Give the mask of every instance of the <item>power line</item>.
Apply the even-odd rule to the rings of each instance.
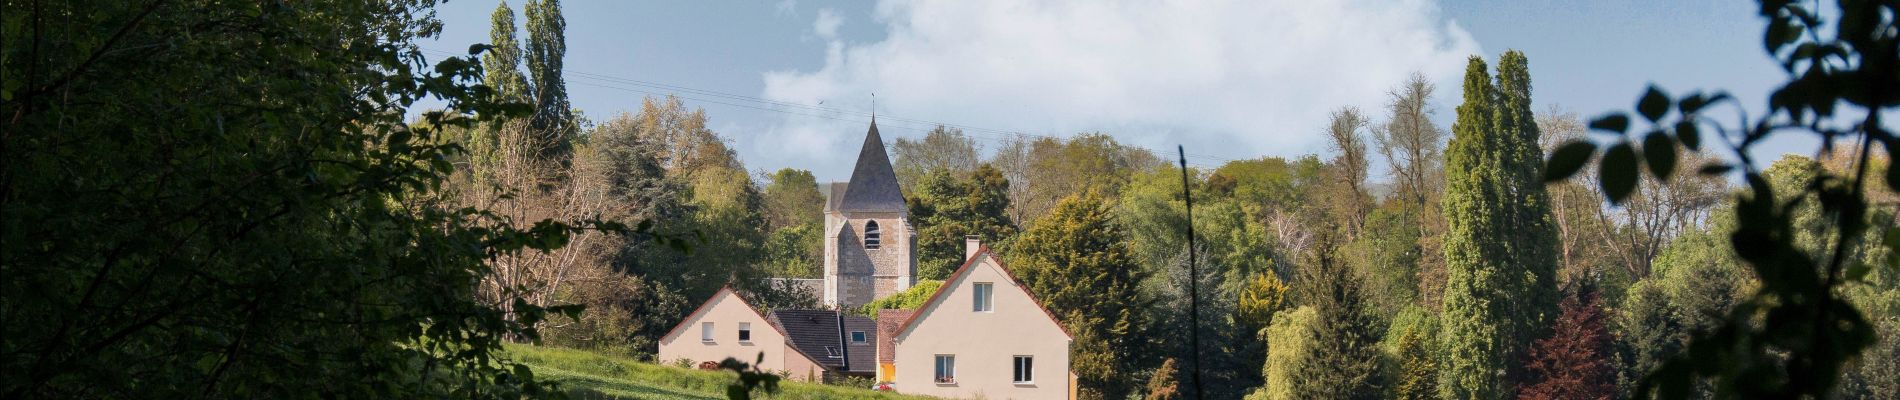
[[[564,70],[566,74],[579,81],[577,85],[640,93],[659,96],[672,96],[693,101],[791,115],[848,122],[867,122],[872,115],[870,111],[782,101],[717,91],[575,70]],[[926,133],[938,126],[964,131],[968,137],[1006,144],[1018,138],[1067,140],[1063,137],[1027,133],[1022,131],[989,128],[971,125],[905,117],[884,114],[876,116],[888,125],[897,121],[898,128]],[[1207,162],[1209,166],[1194,162],[1195,167],[1212,168],[1235,160],[1211,155],[1190,153],[1184,155]],[[453,57],[465,57],[459,54],[423,47],[424,52]],[[1156,155],[1165,154],[1151,149],[1145,149]]]

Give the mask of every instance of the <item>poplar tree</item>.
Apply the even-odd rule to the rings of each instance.
[[[1482,58],[1472,57],[1464,83],[1465,99],[1458,112],[1446,158],[1446,191],[1443,205],[1449,228],[1444,243],[1448,280],[1445,296],[1447,368],[1442,376],[1441,391],[1447,398],[1493,399],[1509,395],[1514,382],[1521,379],[1523,355],[1529,344],[1547,328],[1546,322],[1555,312],[1555,229],[1550,217],[1549,196],[1543,187],[1538,129],[1531,109],[1531,88],[1526,56],[1516,50],[1502,54],[1495,87]]]
[[[1504,174],[1505,196],[1498,200],[1510,219],[1501,239],[1509,239],[1507,271],[1512,281],[1512,300],[1504,302],[1512,308],[1515,338],[1511,348],[1514,358],[1506,360],[1513,366],[1523,365],[1519,361],[1532,342],[1544,336],[1552,320],[1559,314],[1560,291],[1556,283],[1558,235],[1551,212],[1551,200],[1542,180],[1541,132],[1532,109],[1530,77],[1527,58],[1521,52],[1513,50],[1501,54],[1497,76],[1499,108],[1495,110],[1501,143],[1495,150],[1502,151],[1500,170]],[[1512,379],[1521,379],[1521,371],[1513,371]]]
[[[1504,230],[1502,205],[1498,201],[1504,197],[1499,160],[1491,150],[1502,144],[1495,134],[1493,112],[1496,96],[1484,60],[1475,56],[1469,59],[1463,84],[1464,102],[1459,106],[1446,156],[1446,192],[1442,203],[1449,228],[1444,243],[1448,279],[1443,306],[1443,346],[1446,361],[1439,386],[1443,399],[1495,399],[1504,397],[1506,385],[1503,378],[1511,329],[1505,304],[1511,301],[1506,290],[1505,264],[1509,257],[1501,237],[1513,233]]]
[[[513,11],[504,0],[499,3],[491,18],[490,49],[482,55],[484,83],[495,90],[504,100],[518,101],[524,100],[529,91],[526,82],[519,69],[521,50],[516,35],[516,24]]]
[[[565,49],[565,21],[561,11],[559,0],[530,0],[523,6],[526,19],[527,40],[525,58],[531,81],[529,88],[533,91],[533,112],[528,125],[535,133],[544,156],[564,155],[570,147],[568,140],[572,135],[575,124],[563,77]]]

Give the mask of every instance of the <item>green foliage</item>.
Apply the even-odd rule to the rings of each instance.
[[[1701,148],[1703,126],[1709,126],[1740,161],[1737,165],[1705,165],[1699,173],[1722,174],[1738,169],[1747,189],[1737,200],[1728,242],[1762,285],[1728,312],[1716,328],[1696,333],[1686,352],[1673,356],[1643,379],[1643,393],[1672,397],[1687,396],[1701,378],[1713,378],[1718,395],[1781,398],[1825,398],[1833,393],[1846,364],[1876,341],[1876,327],[1854,303],[1843,298],[1840,289],[1872,267],[1859,256],[1875,243],[1869,218],[1868,183],[1884,181],[1889,189],[1900,188],[1900,174],[1889,168],[1883,178],[1870,172],[1875,144],[1881,144],[1890,158],[1900,152],[1899,140],[1879,121],[1886,110],[1900,103],[1895,70],[1900,67],[1900,54],[1888,50],[1900,43],[1900,34],[1885,22],[1900,9],[1900,1],[1840,1],[1835,22],[1822,17],[1818,3],[1764,0],[1758,10],[1767,22],[1762,44],[1790,77],[1769,95],[1769,112],[1729,128],[1701,113],[1710,106],[1740,106],[1729,94],[1695,92],[1676,98],[1653,86],[1638,99],[1635,109],[1651,126],[1642,138],[1642,161],[1633,156],[1632,137],[1622,136],[1602,161],[1603,188],[1615,203],[1632,194],[1631,183],[1644,168],[1666,181],[1675,165],[1656,161],[1674,156],[1679,146],[1693,152]],[[1832,151],[1841,140],[1846,169],[1819,172],[1805,184],[1789,185],[1769,179],[1753,164],[1749,149],[1773,136],[1804,133],[1823,139]],[[1592,123],[1592,128],[1624,135],[1629,117],[1615,112]],[[1824,221],[1818,245],[1800,242],[1803,220]],[[1890,258],[1884,268],[1897,268]]]
[[[766,176],[766,186],[762,191],[765,212],[770,228],[775,230],[806,225],[823,225],[822,213],[825,199],[818,189],[818,183],[810,171],[789,168],[785,168]]]
[[[945,127],[940,125],[931,130],[920,141],[899,137],[891,145],[893,170],[901,187],[913,192],[922,185],[928,176],[940,172],[960,177],[974,172],[980,163],[979,148],[975,138],[964,134],[961,129]]]
[[[528,34],[524,60],[529,73],[534,109],[529,118],[528,127],[537,134],[537,151],[549,157],[558,157],[565,154],[578,126],[568,97],[564,79],[565,39],[565,22],[559,0],[528,0],[524,6],[525,28]]]
[[[1080,387],[1104,398],[1123,398],[1136,387],[1125,371],[1138,370],[1136,361],[1148,351],[1145,328],[1148,324],[1146,312],[1151,300],[1139,290],[1140,282],[1148,277],[1128,249],[1126,234],[1114,215],[1110,204],[1095,192],[1064,199],[1053,211],[1026,230],[1011,249],[1009,266],[1026,287],[1054,314],[1068,316],[1062,320],[1077,338],[1072,362]]]
[[[1421,259],[1423,252],[1420,246],[1422,227],[1397,204],[1388,203],[1388,206],[1373,210],[1365,222],[1361,234],[1341,250],[1344,262],[1352,267],[1351,273],[1363,280],[1367,287],[1368,310],[1382,321],[1389,319],[1396,312],[1418,303],[1418,286]]]
[[[1318,311],[1311,307],[1303,306],[1292,310],[1281,311],[1274,316],[1272,325],[1266,331],[1265,339],[1268,343],[1268,353],[1263,370],[1266,385],[1247,396],[1247,400],[1285,400],[1318,398],[1319,388],[1315,387],[1317,382],[1306,379],[1302,372],[1328,361],[1314,358],[1317,337]]]
[[[497,6],[491,17],[490,49],[482,55],[483,73],[483,82],[502,98],[514,101],[525,101],[530,99],[528,85],[519,68],[521,61],[521,48],[517,39],[514,11],[507,5],[506,1],[501,1]]]
[[[708,400],[727,398],[726,390],[739,376],[728,370],[706,371],[691,369],[694,365],[676,366],[661,365],[584,351],[524,345],[510,345],[507,349],[507,356],[518,362],[531,366],[537,376],[560,382],[573,398],[584,399],[685,399]],[[925,397],[868,390],[868,386],[850,387],[780,380],[777,392],[766,397],[774,399],[799,400],[852,399],[921,399]]]
[[[496,256],[557,249],[585,227],[623,228],[611,223],[577,225],[551,220],[496,221],[487,209],[447,207],[436,200],[461,151],[443,129],[468,129],[485,117],[518,114],[523,106],[494,102],[494,91],[473,85],[481,71],[472,54],[429,63],[414,46],[440,29],[427,1],[50,3],[29,8],[10,5],[0,18],[8,43],[0,60],[5,126],[0,212],[0,353],[0,398],[509,398],[552,394],[528,369],[495,357],[506,339],[537,339],[536,323],[554,314],[573,315],[579,307],[538,307],[511,295],[501,304],[477,304],[472,290],[491,272],[483,262]],[[444,110],[421,113],[421,124],[401,120],[424,97],[440,100]]]
[[[1413,400],[1438,399],[1437,389],[1439,358],[1435,339],[1438,334],[1438,322],[1435,316],[1418,306],[1411,306],[1399,312],[1394,316],[1382,342],[1388,360],[1393,360],[1388,373],[1391,379],[1389,398]]]
[[[1374,317],[1368,308],[1361,279],[1346,269],[1331,251],[1330,235],[1324,234],[1304,267],[1296,288],[1299,299],[1319,313],[1310,328],[1313,341],[1309,348],[1311,359],[1318,361],[1301,370],[1296,378],[1305,389],[1298,391],[1308,398],[1351,399],[1375,399],[1385,396],[1387,382],[1384,354],[1379,347],[1379,339],[1385,326]]]
[[[1521,53],[1511,51],[1502,56],[1495,87],[1482,59],[1471,58],[1464,83],[1465,101],[1458,108],[1446,161],[1447,186],[1443,206],[1449,229],[1443,243],[1448,278],[1444,300],[1446,367],[1439,387],[1446,398],[1496,399],[1509,395],[1520,358],[1555,310],[1555,233],[1549,209],[1549,198],[1542,185],[1541,161],[1537,154],[1538,130],[1529,111],[1530,91],[1527,63]]]
[[[767,272],[777,277],[792,278],[819,278],[822,274],[823,240],[823,221],[822,217],[824,200],[814,176],[808,171],[786,168],[767,176],[768,182],[761,194],[763,211],[770,232],[762,250]]]
[[[1264,335],[1264,329],[1271,324],[1273,315],[1289,306],[1288,295],[1289,287],[1271,272],[1254,274],[1246,280],[1240,292],[1236,313],[1237,325],[1246,332],[1259,337]]]
[[[974,235],[991,248],[1002,248],[1014,237],[1018,229],[1006,214],[1011,200],[1008,196],[1009,182],[998,171],[985,163],[975,168],[967,178],[954,177],[944,170],[934,171],[925,176],[907,200],[911,220],[917,232],[918,261],[917,274],[920,279],[944,279],[965,261],[966,236]]]
[[[864,304],[852,310],[853,313],[875,318],[878,310],[889,309],[915,310],[920,308],[931,296],[935,294],[942,285],[943,281],[939,280],[920,279],[907,290]]]

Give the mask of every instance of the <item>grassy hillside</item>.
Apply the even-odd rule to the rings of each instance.
[[[700,371],[653,364],[578,350],[531,346],[510,345],[507,352],[514,359],[530,366],[538,377],[559,381],[578,399],[690,399],[723,400],[726,385],[734,381],[736,375],[729,372]],[[924,397],[884,393],[863,389],[786,381],[782,383],[780,393],[766,398],[775,399],[928,399]]]

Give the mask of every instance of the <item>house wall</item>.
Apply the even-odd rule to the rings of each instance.
[[[1070,339],[1030,296],[1001,270],[988,253],[983,253],[979,262],[944,288],[943,298],[919,311],[913,326],[896,336],[895,387],[899,392],[951,398],[1023,399],[1068,399],[1072,379],[1069,369]],[[944,384],[934,383],[935,357],[939,354],[956,355],[956,383]],[[1016,354],[1034,356],[1033,384],[1013,384],[1013,358]],[[991,312],[973,312],[973,283],[988,282],[994,284]]]
[[[717,362],[729,357],[752,364],[762,352],[765,358],[757,365],[763,370],[789,372],[793,379],[804,380],[815,368],[806,368],[796,362],[788,362],[788,358],[803,359],[803,356],[789,350],[786,338],[763,317],[730,290],[722,290],[701,307],[700,311],[686,319],[678,329],[670,335],[661,339],[657,360],[669,364],[679,359],[691,360],[694,365],[708,361]],[[714,341],[701,341],[701,322],[714,322],[715,330]],[[750,323],[751,341],[738,341],[738,329],[741,322]]]

